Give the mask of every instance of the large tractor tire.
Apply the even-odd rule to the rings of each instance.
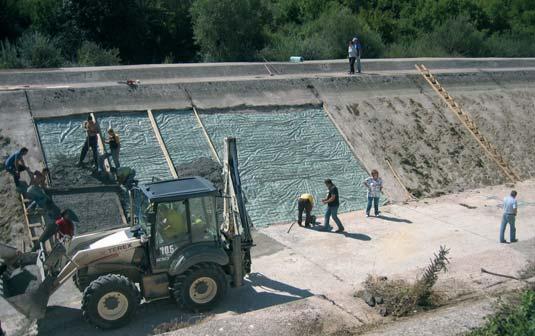
[[[83,269],[81,269],[76,272],[73,277],[73,281],[78,290],[79,290],[82,294],[92,281],[96,279],[96,277],[95,276],[91,277],[87,274],[87,268]]]
[[[99,277],[91,283],[84,291],[82,301],[82,309],[83,315],[89,322],[102,329],[111,329],[120,327],[128,323],[135,313],[140,302],[140,293],[134,283],[124,276],[115,274],[108,274]]]
[[[184,309],[191,311],[197,312],[209,310],[218,304],[226,294],[228,287],[228,283],[225,274],[219,265],[208,263],[204,263],[193,266],[179,276],[176,276],[173,285],[173,295],[179,306]]]

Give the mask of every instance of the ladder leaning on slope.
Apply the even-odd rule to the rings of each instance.
[[[417,69],[434,90],[442,99],[480,145],[488,157],[496,163],[501,169],[507,178],[513,183],[520,180],[517,174],[512,169],[501,154],[499,153],[497,149],[490,141],[485,138],[478,128],[474,121],[469,114],[464,111],[461,107],[454,99],[440,84],[430,71],[422,64],[415,64]]]

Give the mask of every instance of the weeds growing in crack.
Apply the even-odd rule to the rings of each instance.
[[[417,311],[435,306],[436,304],[435,296],[432,290],[438,279],[438,275],[442,272],[446,272],[449,261],[447,257],[449,250],[445,246],[441,246],[438,253],[434,254],[434,258],[430,262],[419,279],[413,283],[403,280],[389,280],[383,276],[369,275],[364,283],[364,290],[357,292],[355,296],[361,297],[369,306],[377,306],[381,315],[405,316]]]

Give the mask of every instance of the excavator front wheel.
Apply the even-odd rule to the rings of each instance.
[[[99,277],[95,280],[85,289],[82,301],[82,308],[83,316],[91,323],[102,329],[110,329],[120,327],[128,323],[133,316],[140,302],[140,294],[135,284],[122,275],[108,274]]]
[[[173,294],[180,307],[192,311],[205,311],[214,307],[225,296],[228,286],[226,277],[220,266],[208,263],[204,263],[192,267],[182,274],[176,277],[173,286]]]

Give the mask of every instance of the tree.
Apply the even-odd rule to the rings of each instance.
[[[13,40],[17,38],[30,26],[31,22],[30,18],[26,15],[25,15],[21,9],[21,5],[20,1],[16,0],[0,0],[0,41],[7,39]]]
[[[336,2],[331,2],[318,18],[300,25],[293,23],[288,24],[269,33],[269,40],[267,46],[262,52],[263,56],[271,60],[287,60],[290,55],[299,55],[307,59],[318,59],[341,58],[347,57],[347,47],[349,41],[357,34],[363,45],[365,57],[377,57],[381,55],[384,46],[378,33],[374,31],[363,21],[350,11],[350,9]]]
[[[263,46],[264,40],[263,27],[266,20],[265,9],[261,0],[220,0],[216,1],[206,0],[196,0],[191,7],[191,12],[193,23],[194,40],[200,48],[202,59],[216,61],[249,61],[255,59],[256,53]]]

